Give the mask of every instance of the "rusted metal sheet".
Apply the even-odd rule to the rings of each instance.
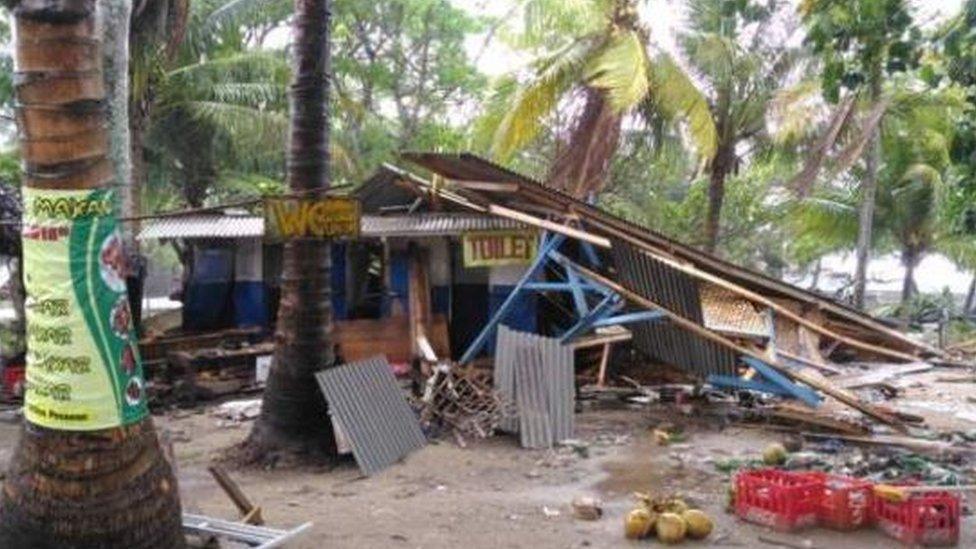
[[[558,339],[512,330],[502,324],[498,330],[495,358],[495,389],[502,396],[516,402],[520,416],[514,420],[505,420],[502,425],[505,430],[512,431],[518,430],[523,446],[533,448],[548,447],[553,444],[573,437],[575,425],[575,395],[574,356],[572,347],[561,344]]]
[[[363,474],[372,475],[398,461],[413,451],[421,448],[427,443],[417,419],[407,403],[385,357],[375,357],[370,359],[352,363],[318,372],[315,376],[333,415],[337,418],[352,447],[353,454]]]
[[[681,316],[702,325],[703,315],[699,288],[697,280],[654,259],[621,240],[613,240],[612,250],[621,283],[637,293]],[[736,357],[731,351],[669,323],[641,323],[632,326],[634,345],[653,358],[678,367],[690,373],[703,377],[712,374],[736,376]]]

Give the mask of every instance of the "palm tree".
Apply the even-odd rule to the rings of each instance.
[[[904,0],[877,1],[873,0],[804,0],[799,7],[808,29],[807,41],[823,59],[824,65],[821,75],[825,96],[832,102],[838,102],[843,88],[852,90],[838,111],[841,125],[848,116],[858,93],[866,92],[872,113],[862,131],[863,140],[855,149],[863,154],[864,164],[856,251],[857,261],[854,283],[853,299],[855,306],[863,307],[867,267],[871,247],[876,196],[882,160],[882,145],[878,133],[885,111],[882,90],[886,74],[896,74],[916,65],[918,60],[917,45],[919,33],[914,24],[909,3]],[[817,169],[813,160],[803,171],[815,176]]]
[[[681,47],[694,75],[703,83],[717,137],[716,153],[709,168],[709,186],[704,241],[706,250],[714,251],[719,241],[721,213],[727,177],[737,170],[742,160],[739,145],[749,143],[751,153],[765,139],[767,106],[776,92],[791,78],[801,58],[798,48],[788,46],[794,25],[782,17],[786,10],[792,11],[793,7],[785,2],[729,2],[725,0],[690,0],[689,5],[689,31],[678,37]]]
[[[328,243],[311,240],[293,240],[285,243],[281,296],[275,337],[276,347],[273,365],[263,397],[262,412],[246,443],[254,460],[262,460],[281,452],[315,457],[335,454],[335,442],[324,399],[319,392],[313,374],[317,371],[333,365],[334,359],[330,338],[331,324],[330,287],[330,256]],[[294,30],[293,79],[290,90],[291,122],[287,166],[288,183],[292,192],[306,196],[319,195],[329,188],[330,179],[329,129],[328,110],[331,61],[329,44],[330,0],[295,0]]]
[[[917,266],[927,253],[950,243],[942,237],[939,228],[946,187],[945,178],[951,165],[949,154],[954,130],[953,122],[962,110],[963,98],[959,89],[950,88],[935,92],[928,90],[916,91],[905,86],[892,92],[885,122],[879,137],[886,165],[879,171],[879,183],[877,191],[872,248],[881,252],[898,251],[905,269],[901,299],[905,304],[917,291],[914,279]],[[861,188],[838,188],[834,187],[803,200],[795,217],[797,229],[796,247],[800,254],[810,257],[841,250],[848,250],[856,239],[860,225]]]
[[[51,330],[53,316],[59,330],[68,330],[62,351],[70,357],[45,356],[44,338],[34,339],[28,358],[28,384],[24,424],[0,498],[0,547],[184,547],[178,487],[170,465],[165,458],[146,408],[138,358],[126,354],[133,336],[124,319],[125,293],[114,282],[120,275],[112,209],[114,177],[107,155],[108,132],[104,112],[96,108],[105,98],[95,19],[95,0],[22,0],[14,5],[18,78],[16,86],[28,223],[60,235],[52,241],[25,238],[24,255],[28,294],[33,302],[47,306],[28,310],[28,332]],[[68,375],[47,369],[52,359],[66,360],[81,369]],[[82,209],[55,209],[46,217],[38,215],[50,203],[88,205]],[[105,254],[89,244],[105,242]],[[110,317],[113,330],[100,327]],[[89,296],[83,305],[75,295]]]
[[[501,84],[510,91],[509,100],[495,103],[509,105],[505,112],[488,114],[488,119],[497,122],[492,145],[492,155],[503,161],[535,140],[553,112],[565,101],[578,109],[564,146],[555,155],[547,180],[550,185],[580,197],[599,192],[605,183],[611,159],[619,143],[623,119],[628,115],[646,109],[686,122],[688,133],[704,159],[711,159],[715,152],[716,130],[704,97],[676,62],[666,53],[649,49],[649,31],[639,21],[638,0],[584,0],[569,2],[546,0],[526,0],[525,5],[527,42],[555,52],[542,56],[533,63],[531,78],[517,86],[511,86],[511,79]]]

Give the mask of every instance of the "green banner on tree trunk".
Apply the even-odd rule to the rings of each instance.
[[[25,285],[27,293],[27,358],[25,416],[31,423],[60,430],[98,430],[136,422],[145,417],[147,410],[141,366],[125,284],[125,257],[113,210],[113,194],[106,190],[49,190],[25,189],[23,239]]]

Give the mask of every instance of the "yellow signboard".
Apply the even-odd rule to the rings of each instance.
[[[465,268],[480,267],[487,267],[511,265],[528,265],[534,260],[538,250],[538,236],[532,231],[492,231],[490,232],[472,232],[463,234],[463,250],[464,264]]]
[[[344,197],[302,198],[268,198],[265,202],[265,236],[271,240],[314,238],[358,237],[360,230],[360,205],[357,199]]]

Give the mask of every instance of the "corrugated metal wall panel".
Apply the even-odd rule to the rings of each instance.
[[[376,357],[317,372],[316,378],[333,414],[337,416],[342,428],[349,440],[357,463],[364,474],[371,475],[398,461],[411,452],[424,446],[426,441],[416,417],[406,401],[385,357]]]
[[[517,347],[517,333],[504,325],[499,325],[497,330],[493,381],[495,390],[502,399],[512,403],[516,402],[515,387],[515,375],[514,366],[516,362],[515,355]],[[499,425],[499,430],[513,433],[518,431],[518,416],[503,418]]]
[[[688,275],[655,260],[624,241],[614,239],[612,243],[614,263],[620,276],[620,282],[637,293],[684,317],[701,325],[703,320],[698,282]],[[678,367],[701,377],[711,374],[736,375],[736,355],[729,350],[669,323],[637,323],[631,327],[634,334],[634,345],[653,358]]]
[[[556,339],[513,330],[500,324],[496,341],[494,376],[495,389],[502,396],[516,403],[521,417],[503,421],[502,429],[510,432],[519,431],[524,446],[534,448],[551,446],[552,443],[572,438],[575,426],[575,377],[573,348],[563,345]],[[542,405],[538,390],[544,395],[545,428],[538,423],[543,412],[536,408]],[[524,406],[525,410],[528,415],[522,414]]]
[[[549,388],[546,381],[546,372],[543,368],[541,349],[526,346],[518,348],[516,354],[515,376],[516,402],[519,412],[519,432],[521,445],[526,448],[550,448],[554,442],[551,416],[549,409]]]

